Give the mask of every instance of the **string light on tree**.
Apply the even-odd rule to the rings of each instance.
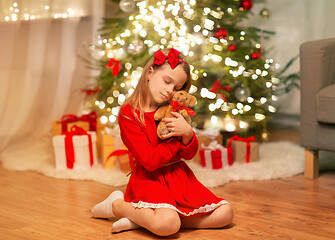
[[[275,111],[272,103],[275,98],[274,90],[280,81],[276,76],[276,69],[274,60],[265,58],[266,53],[261,44],[259,32],[254,28],[246,28],[238,24],[240,20],[248,15],[254,4],[252,0],[234,0],[210,1],[206,2],[191,0],[165,0],[161,1],[147,0],[121,0],[118,5],[124,14],[129,14],[128,19],[123,16],[105,20],[103,30],[98,34],[96,46],[91,51],[100,51],[98,61],[102,67],[101,73],[97,78],[97,86],[102,90],[94,93],[99,104],[95,105],[100,116],[105,115],[110,123],[115,123],[116,111],[107,111],[107,109],[118,109],[125,99],[132,94],[142,73],[144,61],[154,54],[157,50],[174,47],[186,56],[190,64],[192,81],[191,93],[197,97],[198,101],[195,110],[197,114],[192,120],[197,123],[206,116],[210,121],[217,124],[224,119],[228,122],[234,120],[235,130],[247,128],[250,124],[250,119],[259,121]],[[108,67],[110,60],[119,61],[119,66],[115,62]],[[101,120],[106,121],[106,117]],[[228,129],[233,129],[231,125]],[[117,95],[113,94],[117,91]]]

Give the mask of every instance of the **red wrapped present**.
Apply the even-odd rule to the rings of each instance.
[[[193,159],[193,162],[200,164],[201,162],[200,154],[200,150],[205,148],[205,146],[208,146],[211,142],[216,141],[217,143],[222,145],[223,140],[223,136],[220,133],[219,129],[208,129],[202,130],[198,129],[194,129],[196,135],[198,140],[199,146],[198,150],[196,154]]]
[[[122,157],[122,162],[126,161],[127,157],[125,156],[118,156],[114,155],[110,156],[110,154],[117,150],[127,150],[121,139],[119,126],[117,125],[112,128],[108,127],[105,127],[105,128],[101,135],[101,144],[100,149],[101,151],[102,161],[104,168],[109,169],[117,167],[120,167],[118,163]],[[125,165],[129,165],[129,162],[128,164]]]
[[[211,142],[209,146],[205,148],[200,150],[199,153],[201,159],[201,163],[202,167],[205,167],[211,169],[220,169],[227,166],[231,166],[233,163],[232,148],[230,147],[224,147],[216,142],[216,141],[212,142]]]

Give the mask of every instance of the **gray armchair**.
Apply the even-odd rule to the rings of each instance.
[[[331,151],[335,151],[335,38],[330,39],[318,40],[303,43],[300,47],[301,100],[300,129],[300,143],[305,149],[305,177],[314,179],[319,176],[319,150]]]

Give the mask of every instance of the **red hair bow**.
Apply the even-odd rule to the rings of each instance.
[[[179,51],[173,48],[171,48],[167,56],[160,50],[156,51],[154,55],[155,60],[154,61],[153,65],[163,65],[167,59],[169,64],[173,70],[178,64],[180,60],[186,64],[186,62],[181,59],[178,58],[178,57],[180,53]]]

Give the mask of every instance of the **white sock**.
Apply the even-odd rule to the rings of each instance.
[[[91,211],[93,217],[96,218],[109,218],[114,217],[114,215],[112,209],[112,203],[117,199],[124,199],[124,194],[120,191],[114,191],[103,201],[94,206]]]
[[[112,233],[116,233],[127,230],[135,229],[140,228],[140,226],[136,224],[127,218],[122,218],[117,221],[113,223],[112,228]]]

